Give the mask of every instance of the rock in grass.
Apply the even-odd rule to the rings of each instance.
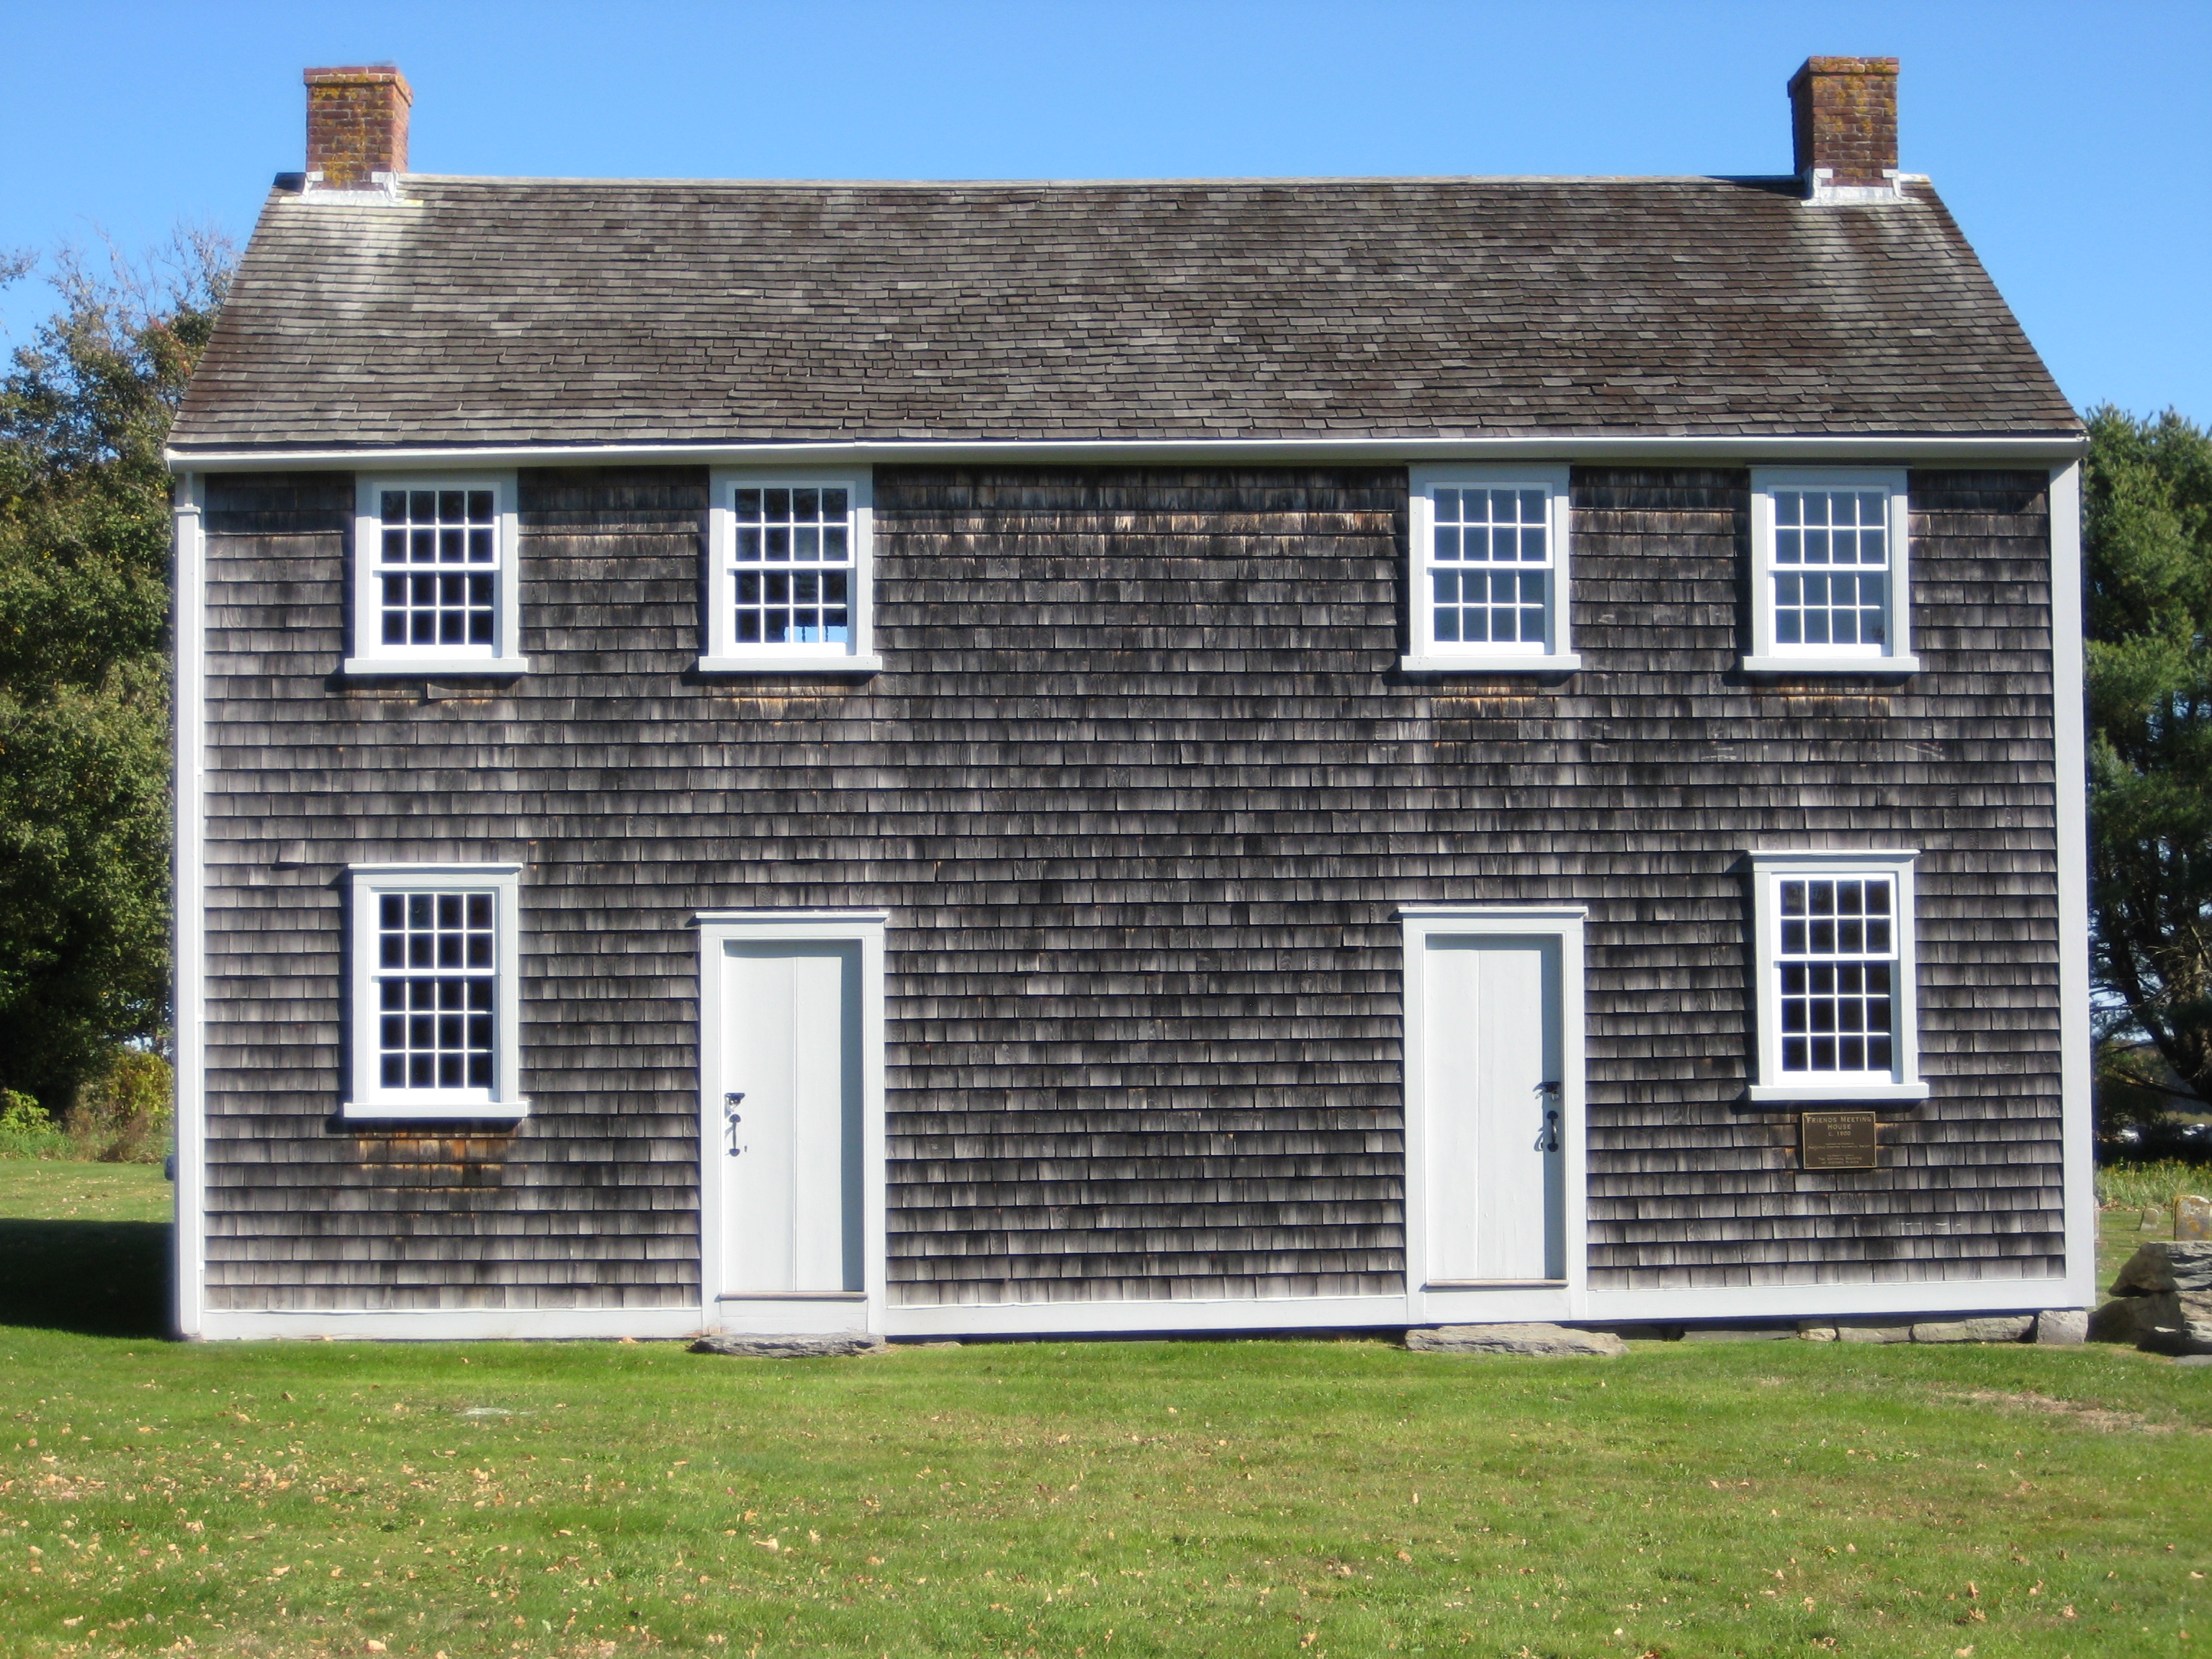
[[[882,1340],[864,1331],[820,1334],[771,1335],[720,1334],[702,1336],[690,1345],[691,1352],[727,1356],[786,1358],[843,1356],[878,1351],[884,1346]]]
[[[1973,1318],[1955,1321],[1914,1322],[1911,1339],[1917,1343],[2017,1342],[2027,1337],[2033,1322],[2033,1316],[2022,1315]]]
[[[2090,1315],[2088,1340],[2100,1343],[2139,1344],[2160,1326],[2178,1326],[2181,1322],[2179,1297],[2170,1293],[2157,1295],[2131,1295],[2108,1301]]]
[[[1626,1342],[1610,1332],[1578,1330],[1547,1323],[1505,1323],[1491,1325],[1460,1325],[1407,1331],[1407,1348],[1420,1352],[1512,1354],[1541,1357],[1613,1357],[1626,1352]]]
[[[2086,1309],[2045,1310],[2036,1316],[2033,1341],[2039,1345],[2078,1345],[2087,1341],[2089,1316]]]
[[[2142,1245],[2121,1269],[2112,1288],[2115,1297],[2146,1296],[2172,1292],[2212,1292],[2212,1240],[2198,1241],[2160,1241]]]
[[[1911,1340],[1913,1328],[1908,1324],[1856,1322],[1839,1320],[1837,1323],[1837,1340],[1842,1343],[1904,1344]]]
[[[2189,1320],[2177,1326],[2160,1326],[2154,1328],[2141,1340],[2138,1346],[2149,1352],[2180,1357],[2212,1356],[2212,1324]]]

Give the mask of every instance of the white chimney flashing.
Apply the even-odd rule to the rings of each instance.
[[[1878,185],[1853,185],[1842,186],[1832,183],[1833,169],[1824,167],[1811,168],[1804,199],[1808,206],[1873,205],[1894,203],[1904,199],[1903,183],[1909,179],[1925,183],[1925,175],[1906,175],[1896,169],[1883,169],[1887,184]]]
[[[367,205],[398,204],[403,202],[400,182],[403,174],[380,171],[370,173],[372,183],[368,187],[334,188],[324,185],[325,173],[319,170],[302,174],[301,196],[319,198],[337,204]]]

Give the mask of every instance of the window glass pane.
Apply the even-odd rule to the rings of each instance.
[[[1550,562],[1547,489],[1516,488],[1437,489],[1433,562],[1450,562],[1462,574],[1431,568],[1431,638],[1440,643],[1492,643],[1541,647],[1548,635],[1549,582],[1541,570],[1528,568]]]
[[[1790,878],[1778,883],[1777,994],[1783,1070],[1802,1074],[1886,1073],[1893,1067],[1893,1000],[1892,878],[1887,876]]]
[[[378,1069],[382,1087],[397,1091],[428,1089],[490,1088],[496,1036],[494,1020],[495,894],[475,892],[379,896],[377,950]]]
[[[823,567],[848,565],[851,558],[850,492],[842,487],[764,487],[738,490],[739,528],[732,556],[733,638],[739,644],[844,643],[849,640],[848,579],[842,570],[832,576]],[[757,528],[744,527],[749,518]]]
[[[495,492],[484,489],[380,491],[386,521],[379,543],[382,564],[416,566],[493,565],[498,561]],[[489,575],[471,583],[385,578],[380,584],[380,617],[374,629],[385,644],[493,646],[493,584]]]

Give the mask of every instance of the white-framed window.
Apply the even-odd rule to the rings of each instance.
[[[1568,468],[1547,465],[1418,466],[1410,471],[1410,650],[1401,665],[1409,672],[1565,672],[1580,667],[1569,641],[1570,557]]]
[[[516,483],[514,473],[359,477],[357,486],[351,634],[354,650],[343,666],[348,674],[446,676],[520,673],[529,668],[520,653]]]
[[[708,607],[700,670],[713,672],[866,672],[882,666],[872,643],[872,510],[870,472],[718,468],[712,471],[705,590]]]
[[[519,1088],[519,864],[356,866],[347,871],[351,976],[349,1027],[350,1085],[341,1116],[378,1120],[517,1119],[528,1114]]]
[[[1906,476],[1901,470],[1753,468],[1751,474],[1753,645],[1741,664],[1746,672],[1762,675],[1902,674],[1918,669],[1910,647],[1909,520]]]
[[[1918,1074],[1912,851],[1763,852],[1752,854],[1758,986],[1758,1071],[1748,1097],[1753,1103],[1836,1101],[1917,1101],[1929,1094]]]

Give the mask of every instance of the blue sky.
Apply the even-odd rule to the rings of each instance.
[[[969,3],[522,4],[387,1],[365,5],[17,3],[0,72],[0,250],[109,236],[129,248],[156,242],[179,219],[216,224],[243,240],[271,174],[301,164],[305,65],[396,60],[416,88],[412,163],[418,172],[538,175],[945,178],[1778,173],[1790,167],[1785,79],[1808,52],[1899,56],[1903,167],[1931,175],[2073,401],[2212,416],[2212,3],[1926,1],[1911,4],[1209,3]],[[0,295],[0,331],[20,332],[47,308],[46,294],[21,286]]]

